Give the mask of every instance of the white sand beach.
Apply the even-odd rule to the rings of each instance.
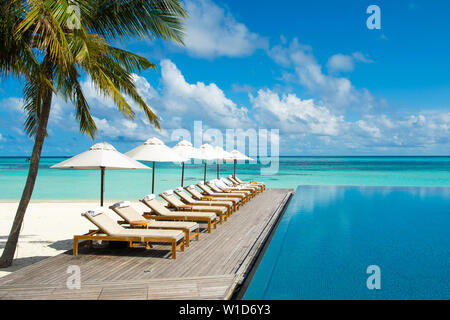
[[[83,200],[77,201],[70,200],[66,201],[57,200],[59,201],[32,201],[29,206],[25,217],[21,232],[14,262],[12,266],[4,269],[0,269],[0,278],[19,269],[46,258],[52,256],[59,254],[72,248],[72,243],[73,235],[86,233],[89,229],[93,229],[96,227],[80,215],[81,213],[88,210],[99,206],[99,202],[94,200],[90,201]],[[0,253],[2,252],[6,243],[18,204],[18,202],[6,202],[0,202]],[[131,203],[142,212],[148,210],[145,206],[138,202]],[[121,219],[109,209],[106,211],[115,219]],[[105,208],[117,201],[105,201]]]

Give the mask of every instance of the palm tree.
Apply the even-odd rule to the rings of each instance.
[[[51,109],[53,95],[58,95],[73,103],[81,132],[93,138],[97,129],[79,81],[81,77],[88,76],[100,94],[112,98],[119,112],[132,119],[136,116],[124,96],[130,97],[144,112],[150,124],[160,128],[157,117],[138,93],[133,81],[133,73],[156,67],[147,59],[112,45],[116,43],[122,43],[130,39],[163,39],[183,44],[183,19],[188,15],[179,0],[2,0],[2,8],[0,14],[0,73],[2,77],[14,76],[25,79],[24,94],[24,106],[27,116],[24,126],[28,135],[34,137],[34,145],[26,183],[7,242],[0,260],[0,267],[9,267],[12,263],[23,219],[32,194],[39,167],[40,157],[47,131],[47,125]]]

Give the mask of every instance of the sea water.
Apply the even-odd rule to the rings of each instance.
[[[344,185],[367,186],[450,186],[450,157],[280,157],[278,161],[271,164],[261,164],[261,161],[249,163],[238,163],[236,175],[243,180],[255,180],[264,181],[269,188],[295,188],[299,185]],[[60,158],[42,157],[41,163],[32,199],[98,199],[100,192],[100,172],[96,170],[72,170],[50,169],[50,166],[66,159]],[[138,199],[151,192],[152,174],[151,170],[107,170],[105,176],[105,199]],[[26,157],[0,157],[0,199],[19,199],[25,183],[29,165]],[[157,163],[155,173],[155,194],[181,185],[181,165],[172,163]],[[203,180],[203,164],[185,164],[184,186]],[[209,163],[207,167],[207,180],[217,177],[217,168],[215,163]],[[233,164],[221,164],[219,168],[222,177],[233,173]],[[261,168],[279,168],[270,175],[261,175]],[[152,163],[144,162],[149,167]]]

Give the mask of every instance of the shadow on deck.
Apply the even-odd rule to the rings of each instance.
[[[78,256],[73,256],[71,251],[37,262],[0,279],[0,299],[229,299],[238,285],[243,281],[258,253],[293,193],[293,189],[269,189],[250,201],[210,234],[202,231],[199,241],[192,241],[190,247],[184,252],[179,252],[175,261],[170,258],[170,246],[156,245],[150,250],[123,248],[81,248]],[[67,289],[67,282],[71,274],[67,272],[69,266],[79,266],[81,273],[81,289]]]

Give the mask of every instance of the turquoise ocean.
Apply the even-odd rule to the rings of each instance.
[[[262,163],[238,163],[236,174],[243,180],[256,180],[263,181],[271,188],[295,188],[300,185],[336,185],[359,186],[415,186],[450,187],[450,157],[280,157],[277,164],[278,168],[277,173],[270,175],[261,175],[261,168],[270,166]],[[98,199],[100,187],[100,172],[88,170],[67,170],[49,169],[52,165],[68,158],[62,157],[43,157],[32,199]],[[105,173],[105,199],[138,199],[151,192],[151,184],[152,174],[151,170],[112,170]],[[0,157],[0,200],[12,200],[20,198],[26,179],[28,164],[25,157]],[[172,163],[156,163],[155,194],[179,186],[181,181],[181,165]],[[203,164],[186,164],[184,186],[203,180]],[[225,176],[233,173],[233,164],[220,164],[220,175]],[[212,163],[207,166],[207,179],[216,178],[216,164]]]

